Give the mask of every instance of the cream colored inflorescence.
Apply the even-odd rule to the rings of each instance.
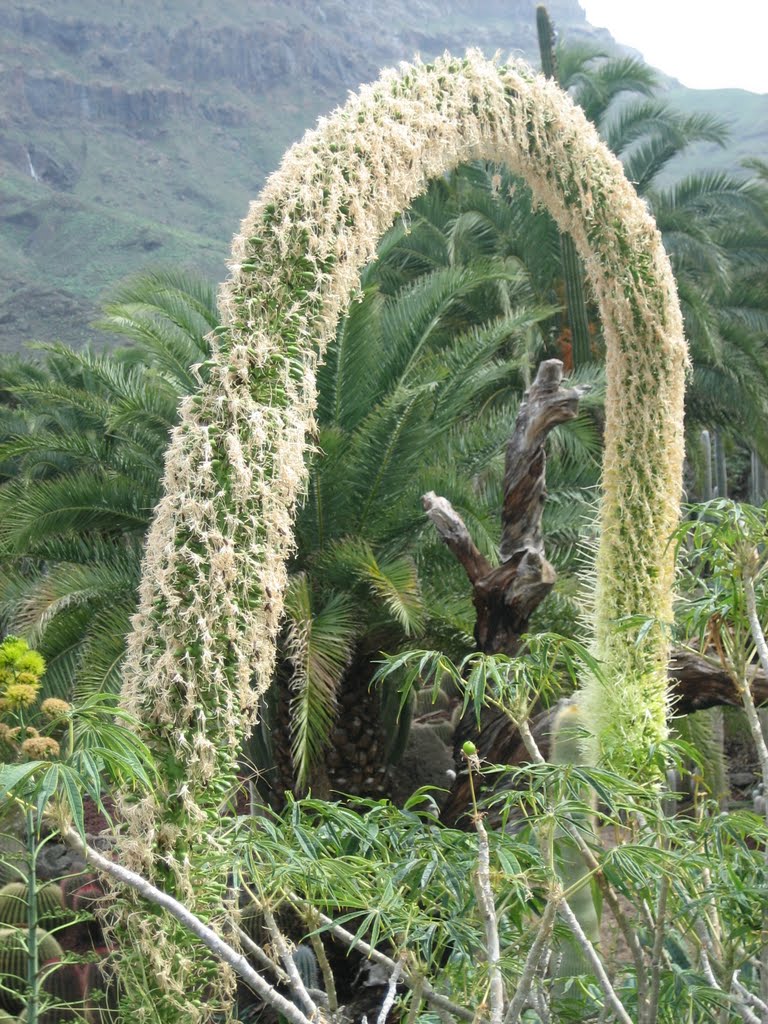
[[[472,51],[464,58],[443,57],[431,65],[405,65],[364,88],[291,149],[249,212],[233,245],[232,277],[221,289],[222,328],[217,334],[207,383],[185,402],[166,457],[165,492],[149,534],[140,600],[124,676],[124,706],[138,716],[157,752],[173,761],[177,779],[170,790],[183,812],[175,822],[190,862],[211,823],[212,781],[234,773],[239,741],[257,713],[259,697],[270,681],[292,537],[292,511],[305,479],[305,452],[314,427],[315,369],[383,232],[433,178],[463,163],[481,158],[506,165],[528,183],[536,199],[575,240],[602,312],[607,346],[606,454],[596,622],[598,653],[606,660],[608,685],[585,693],[585,706],[604,750],[634,749],[664,733],[666,651],[662,631],[650,631],[641,648],[630,631],[615,633],[615,617],[644,614],[666,621],[671,617],[672,557],[664,545],[676,521],[680,493],[685,345],[672,275],[655,225],[597,133],[559,88],[520,64],[501,66]],[[136,825],[156,839],[167,814],[163,795],[151,808],[143,804]],[[160,854],[180,882],[186,871],[168,847]],[[126,837],[126,847],[149,854],[146,835]]]

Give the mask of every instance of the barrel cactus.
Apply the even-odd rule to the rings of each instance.
[[[12,1014],[18,1014],[23,1010],[25,1003],[23,996],[27,988],[27,935],[24,929],[10,927],[0,930],[0,976],[3,982],[0,992],[0,1008]],[[63,955],[61,947],[54,937],[39,928],[37,934],[39,964],[42,970],[48,964],[59,961]]]
[[[11,882],[0,888],[0,924],[5,925],[23,926],[27,923],[29,886],[26,882]],[[38,922],[45,927],[50,927],[63,923],[67,919],[62,890],[58,884],[49,883],[38,886],[36,892]]]
[[[83,1021],[86,1008],[84,997],[84,990],[90,964],[65,962],[57,965],[50,965],[44,970],[40,990],[37,1016],[38,1024],[68,1024]],[[20,1015],[20,1021],[27,1021],[27,1010]]]

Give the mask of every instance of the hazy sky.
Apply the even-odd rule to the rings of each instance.
[[[768,94],[768,0],[580,0],[589,21],[594,27],[607,27],[617,41],[640,51],[648,63],[679,80],[686,86],[699,89],[736,87]]]

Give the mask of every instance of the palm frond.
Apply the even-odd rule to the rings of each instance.
[[[424,609],[416,565],[410,557],[390,557],[378,558],[370,544],[358,537],[353,536],[338,542],[330,547],[323,555],[319,563],[331,582],[342,585],[350,576],[363,585],[374,605],[384,610],[387,616],[408,636],[418,633],[423,623]]]
[[[188,274],[172,271],[158,271],[135,278],[118,287],[105,307],[105,313],[97,325],[103,330],[126,337],[136,345],[135,354],[124,353],[125,361],[152,362],[175,386],[178,392],[185,394],[196,390],[199,380],[191,367],[204,363],[210,357],[210,346],[205,338],[218,324],[215,290],[208,282]]]
[[[93,531],[108,534],[144,532],[159,497],[160,484],[158,479],[139,475],[125,476],[79,469],[76,473],[38,482],[28,487],[23,480],[11,480],[0,489],[0,546],[7,552],[19,553],[33,549],[35,544],[48,537]]]
[[[658,74],[641,59],[629,57],[612,57],[598,62],[590,61],[588,67],[582,63],[580,70],[570,71],[566,61],[564,73],[559,60],[567,58],[567,47],[558,52],[558,70],[562,87],[570,91],[576,103],[581,106],[588,119],[600,128],[613,101],[619,96],[628,92],[649,95],[657,88],[659,81]]]
[[[345,318],[339,326],[335,343],[329,347],[325,364],[318,370],[318,420],[324,425],[335,425],[344,429],[353,429],[381,396],[372,393],[368,385],[372,379],[376,379],[382,362],[388,356],[382,351],[383,343],[381,320],[385,300],[377,286],[370,286],[358,301],[353,300]]]
[[[136,601],[131,592],[117,595],[120,599],[113,604],[106,604],[99,608],[88,622],[88,627],[78,652],[76,680],[73,697],[78,704],[99,693],[119,693],[122,682],[122,669],[126,651],[126,639],[131,629],[131,619],[136,609]]]
[[[291,690],[292,756],[299,786],[305,785],[312,765],[325,748],[335,716],[338,687],[352,656],[357,627],[353,604],[347,596],[332,593],[318,609],[313,607],[313,595],[306,575],[300,574],[291,579],[285,596],[286,630],[286,652],[292,668]]]
[[[635,186],[641,196],[670,161],[693,143],[708,142],[724,145],[727,134],[727,125],[717,118],[709,115],[683,115],[670,111],[665,116],[658,118],[652,135],[643,142],[624,152],[623,162],[626,176]]]

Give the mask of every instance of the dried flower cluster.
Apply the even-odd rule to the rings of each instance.
[[[632,753],[664,732],[666,649],[660,632],[651,631],[639,647],[631,631],[615,632],[615,617],[643,613],[667,620],[671,613],[672,560],[664,545],[677,517],[682,459],[682,402],[686,352],[673,279],[654,223],[591,125],[561,91],[523,65],[499,66],[474,52],[386,72],[294,146],[250,210],[234,243],[232,276],[220,293],[224,327],[215,336],[208,383],[184,402],[166,459],[165,491],[148,538],[140,602],[125,671],[124,705],[143,722],[146,737],[165,764],[168,791],[125,810],[127,825],[120,854],[128,865],[172,885],[193,910],[209,918],[221,891],[210,880],[220,831],[218,810],[226,784],[235,774],[240,739],[258,713],[258,699],[270,680],[292,536],[292,512],[305,478],[304,456],[313,430],[316,367],[382,234],[432,178],[475,158],[503,163],[529,183],[535,198],[575,240],[602,311],[607,344],[608,384],[604,494],[596,615],[597,643],[612,685],[604,692],[590,688],[584,698],[603,749]],[[192,995],[211,981],[198,964],[172,953],[172,934],[164,920],[133,917],[135,942],[165,974],[157,981],[170,1003],[155,1019],[208,1019]]]

